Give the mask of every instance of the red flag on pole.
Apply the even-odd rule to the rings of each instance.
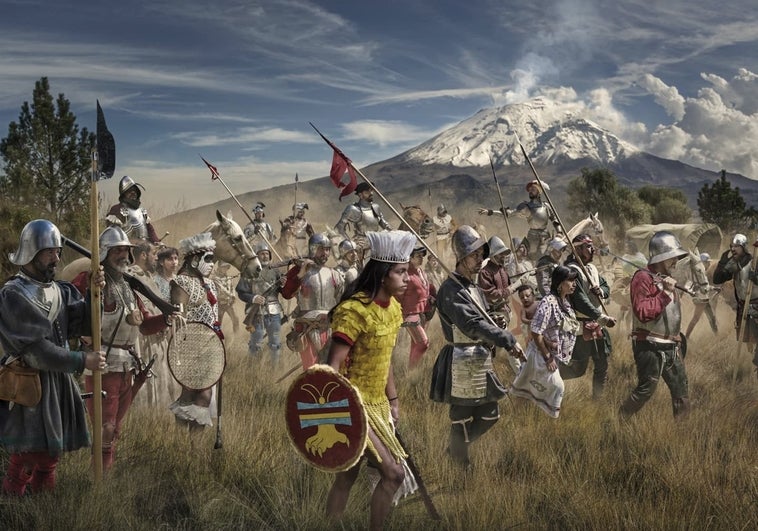
[[[217,168],[201,156],[201,158],[203,161],[207,166],[211,172],[212,181],[217,179],[220,178],[220,174]]]
[[[331,180],[338,189],[342,189],[339,199],[354,192],[357,186],[357,178],[355,170],[352,165],[350,160],[338,149],[333,146],[334,152],[330,175]],[[349,182],[345,184],[342,180],[346,171],[349,176]]]

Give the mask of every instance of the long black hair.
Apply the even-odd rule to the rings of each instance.
[[[578,275],[577,271],[572,268],[558,264],[552,273],[551,280],[550,292],[560,299],[559,286],[563,281],[568,280],[576,279]]]
[[[365,294],[369,298],[365,301],[361,301],[366,305],[370,304],[378,294],[381,288],[382,282],[389,272],[395,263],[384,262],[370,259],[361,271],[358,277],[352,282],[345,287],[342,297],[335,307],[330,310],[329,315],[330,320],[335,308],[345,301],[352,298],[361,298],[355,296],[360,293]]]

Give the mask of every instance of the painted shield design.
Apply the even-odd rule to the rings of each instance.
[[[368,424],[362,400],[359,391],[344,377],[327,365],[315,365],[300,375],[291,385],[286,398],[286,420],[289,436],[299,454],[309,463],[319,469],[329,472],[339,472],[349,469],[360,460],[366,447]]]

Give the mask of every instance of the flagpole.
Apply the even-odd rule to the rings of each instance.
[[[212,174],[212,180],[218,180],[223,186],[229,194],[230,196],[243,212],[250,222],[252,224],[254,224],[254,220],[240,202],[223,180],[220,175],[218,169],[201,156],[200,157],[210,170]],[[279,261],[284,260],[276,251],[271,243],[261,231],[261,235],[271,250],[272,253],[277,257]]]
[[[95,282],[95,278],[99,273],[100,267],[99,258],[100,252],[99,243],[98,180],[112,178],[115,168],[115,142],[112,135],[108,130],[102,110],[98,100],[96,106],[96,142],[91,155],[92,160],[90,198],[91,261],[90,266],[90,297],[92,350],[97,353],[102,349],[101,332],[101,292],[100,285]],[[102,373],[99,368],[92,371],[93,387],[93,419],[92,423],[93,441],[93,471],[95,484],[99,484],[102,480],[103,473],[102,450]]]

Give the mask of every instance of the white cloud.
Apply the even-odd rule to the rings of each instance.
[[[665,109],[667,113],[676,120],[681,120],[684,115],[684,99],[675,87],[668,86],[660,79],[650,74],[646,74],[641,77],[638,83],[644,89],[654,96],[655,101]]]
[[[177,133],[172,136],[186,144],[195,147],[205,147],[256,143],[299,143],[312,144],[319,143],[320,139],[306,131],[295,131],[274,127],[266,128],[244,127],[225,134],[198,132]]]
[[[407,123],[396,121],[370,120],[361,120],[342,124],[346,137],[352,140],[366,141],[383,147],[387,145],[409,143],[419,143],[424,141],[435,135],[438,131],[430,131]]]

